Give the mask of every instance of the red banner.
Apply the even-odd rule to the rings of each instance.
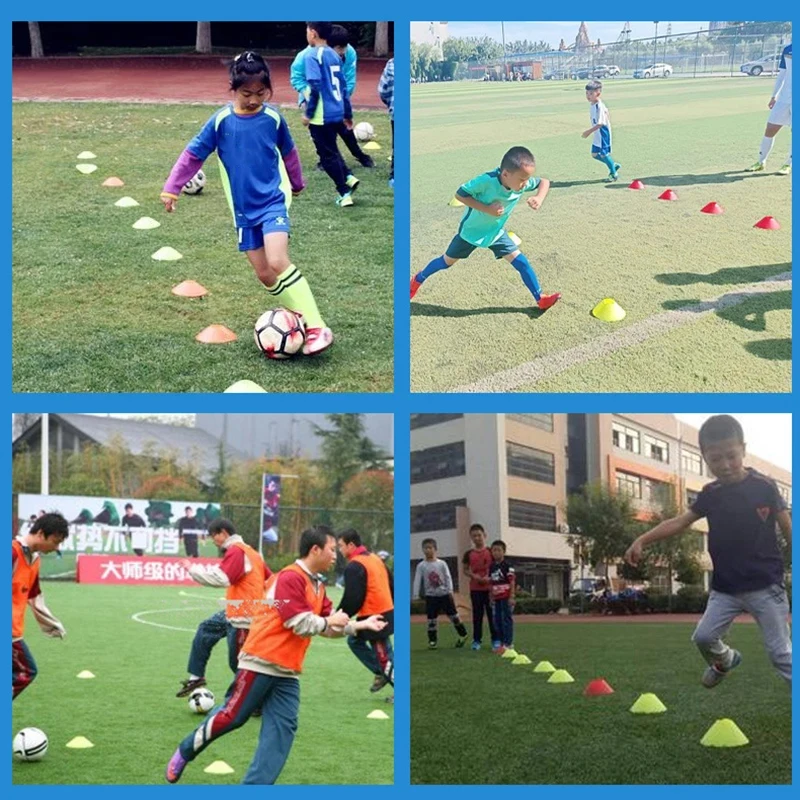
[[[111,555],[99,555],[77,554],[77,574],[76,579],[78,583],[111,584],[190,585],[196,584],[181,565],[182,558],[170,557]],[[192,564],[219,565],[219,559],[206,558],[190,559]]]

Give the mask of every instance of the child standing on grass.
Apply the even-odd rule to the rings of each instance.
[[[457,197],[467,206],[456,234],[445,253],[432,261],[411,279],[410,294],[412,300],[420,287],[430,276],[455,264],[458,260],[469,257],[476,248],[481,247],[490,249],[497,259],[506,259],[519,273],[524,283],[535,299],[539,309],[544,310],[555,304],[562,295],[558,293],[547,295],[542,294],[537,276],[529,262],[509,236],[504,226],[514,208],[525,192],[538,191],[526,203],[533,210],[539,210],[550,188],[550,180],[533,177],[535,161],[531,151],[521,145],[512,148],[504,155],[499,167],[467,182],[457,190]]]
[[[279,112],[268,104],[272,91],[269,68],[261,56],[250,50],[235,57],[229,68],[230,88],[234,93],[234,101],[213,114],[197,136],[189,143],[174,166],[160,196],[167,212],[174,211],[182,188],[199,170],[212,152],[217,151],[223,186],[234,217],[240,251],[245,252],[258,278],[276,302],[301,315],[306,327],[305,355],[316,355],[333,344],[333,334],[323,320],[307,280],[290,260],[288,250],[290,225],[288,215],[292,194],[298,194],[305,186],[299,157],[287,124]]]
[[[489,571],[493,560],[490,549],[486,547],[486,534],[482,524],[476,523],[470,527],[470,537],[474,546],[462,556],[465,575],[470,579],[470,595],[472,607],[473,629],[473,640],[471,648],[476,651],[481,648],[483,628],[483,617],[485,612],[490,633],[490,638],[494,642],[497,638],[491,611]]]
[[[636,540],[625,554],[626,561],[635,566],[641,559],[642,549],[650,543],[678,535],[700,518],[708,519],[708,546],[713,566],[712,584],[707,606],[692,638],[708,664],[701,681],[706,688],[715,688],[742,660],[741,654],[722,640],[738,614],[749,613],[753,616],[762,632],[767,653],[774,667],[791,687],[792,649],[788,622],[789,606],[784,581],[784,564],[776,533],[776,523],[791,548],[791,517],[774,481],[753,469],[744,467],[745,445],[741,424],[728,414],[709,417],[699,431],[699,441],[702,454],[715,481],[706,485],[689,511],[659,524]]]
[[[506,559],[506,544],[501,540],[494,540],[491,545],[491,551],[493,562],[489,570],[489,577],[491,588],[491,597],[495,631],[493,646],[493,652],[501,653],[506,649],[513,647],[513,613],[515,602],[515,593],[516,589],[514,569]]]
[[[453,596],[453,586],[452,577],[446,562],[437,557],[437,541],[432,538],[425,538],[422,543],[424,559],[416,566],[412,596],[414,600],[424,595],[426,606],[426,614],[428,622],[428,645],[430,649],[436,649],[438,642],[438,615],[443,612],[449,617],[457,632],[456,648],[464,647],[467,636],[467,631],[458,614]]]
[[[621,167],[611,156],[611,130],[609,113],[607,108],[601,99],[602,89],[602,83],[597,80],[593,80],[585,85],[586,98],[590,104],[590,119],[593,126],[582,133],[582,139],[593,135],[593,139],[591,151],[593,157],[606,165],[609,170],[609,175],[605,182],[616,182],[618,178],[618,172]]]

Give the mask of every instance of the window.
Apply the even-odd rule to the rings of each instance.
[[[702,475],[702,459],[700,454],[691,451],[683,450],[681,452],[681,458],[682,468],[684,471],[699,475]]]
[[[467,506],[466,499],[454,500],[411,507],[411,533],[417,533],[451,529],[456,528],[456,508]]]
[[[465,475],[465,453],[464,442],[462,441],[411,452],[411,483],[413,484],[461,475]]]
[[[463,417],[463,414],[411,414],[410,419],[410,427],[412,430],[423,427],[438,424]]]
[[[663,482],[646,479],[642,479],[642,498],[654,505],[663,506],[668,505],[671,500],[671,484]]]
[[[642,482],[640,477],[626,472],[617,471],[616,474],[617,489],[619,493],[638,499],[642,498]]]
[[[640,453],[640,436],[637,430],[627,427],[618,423],[612,423],[612,437],[614,446],[638,454]]]
[[[509,526],[534,530],[556,531],[556,508],[552,506],[509,498]]]
[[[523,424],[539,428],[548,432],[553,432],[554,428],[553,414],[506,414],[507,418]]]
[[[647,435],[644,438],[645,449],[644,454],[650,458],[665,463],[669,463],[669,445],[663,441]]]
[[[555,484],[555,475],[554,454],[514,443],[506,442],[507,462],[507,474],[550,484]]]

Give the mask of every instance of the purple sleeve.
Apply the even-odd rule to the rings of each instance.
[[[196,174],[203,164],[203,160],[196,156],[189,149],[185,149],[173,167],[169,177],[164,185],[163,192],[174,195],[179,196],[185,184]]]
[[[284,163],[291,185],[292,191],[298,192],[305,188],[305,184],[302,172],[302,168],[297,149],[294,147],[288,155],[284,156]]]

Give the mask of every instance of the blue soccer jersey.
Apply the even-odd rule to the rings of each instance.
[[[599,100],[595,103],[590,105],[590,118],[592,126],[599,125],[600,127],[594,132],[592,144],[594,148],[599,148],[600,153],[611,153],[611,128],[608,110],[603,101]]]
[[[306,110],[306,114],[312,124],[317,125],[340,122],[344,119],[352,119],[352,113],[341,58],[331,47],[321,46],[312,48],[306,54],[304,59],[306,80],[310,90]]]
[[[261,112],[250,115],[237,115],[230,104],[215,113],[186,148],[204,162],[215,149],[218,154],[223,187],[233,214],[235,227],[242,228],[257,226],[273,214],[289,208],[291,201],[291,185],[283,160],[295,148],[287,123],[275,109],[264,103]]]
[[[489,205],[499,201],[504,207],[503,214],[498,217],[467,208],[459,226],[458,235],[467,242],[480,247],[488,247],[505,232],[504,226],[517,203],[524,193],[536,190],[540,182],[539,178],[531,177],[521,191],[513,191],[506,188],[500,181],[501,170],[498,168],[474,178],[457,189],[457,195],[463,197],[471,197],[484,204]]]

